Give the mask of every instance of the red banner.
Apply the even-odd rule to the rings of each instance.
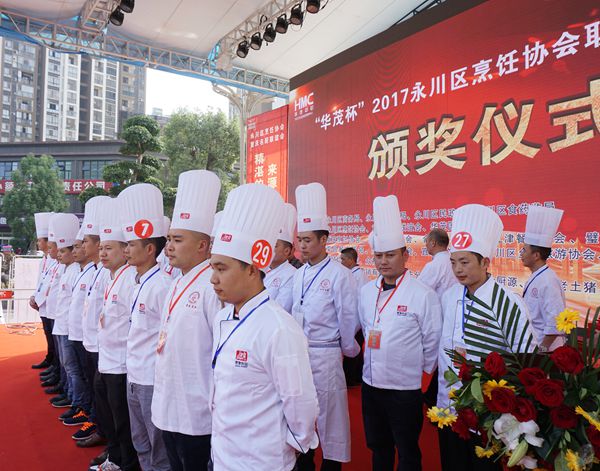
[[[65,194],[80,194],[84,190],[91,187],[103,188],[107,191],[111,188],[111,183],[100,180],[85,180],[81,179],[79,180],[64,180],[64,190]],[[13,182],[10,180],[0,180],[0,194],[3,194],[13,188]]]
[[[600,10],[596,0],[569,2],[559,0],[490,0],[295,89],[290,96],[290,197],[298,184],[319,180],[327,188],[333,252],[350,245],[358,246],[363,265],[373,264],[365,239],[372,225],[372,198],[395,193],[398,197],[410,242],[411,268],[417,273],[428,260],[422,238],[434,226],[449,230],[453,210],[466,203],[487,204],[502,217],[506,231],[492,269],[502,284],[520,291],[529,274],[519,261],[528,204],[535,203],[566,210],[553,249],[551,264],[561,278],[571,306],[579,308],[600,304],[600,192],[597,188],[600,142]]]
[[[288,145],[287,137],[288,133],[288,107],[287,105],[271,111],[249,118],[247,122],[247,183],[262,183],[276,189],[287,201]]]

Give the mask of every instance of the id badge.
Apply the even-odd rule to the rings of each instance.
[[[367,344],[368,348],[375,349],[380,349],[381,340],[382,332],[381,330],[370,330],[368,336],[368,340]]]
[[[159,335],[159,338],[157,346],[157,353],[161,354],[163,350],[167,339],[167,335],[165,331],[161,331]]]

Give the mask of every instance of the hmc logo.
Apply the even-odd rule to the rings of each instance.
[[[294,117],[299,119],[311,115],[314,110],[314,92],[298,97],[294,102]]]

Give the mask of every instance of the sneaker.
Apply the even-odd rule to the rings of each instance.
[[[51,402],[51,405],[56,408],[71,408],[72,406],[71,401],[66,397],[65,397],[61,399],[53,402]]]
[[[95,432],[88,437],[88,438],[84,440],[80,440],[76,441],[76,446],[84,448],[102,446],[106,445],[107,443],[106,439],[97,432]]]
[[[46,380],[41,383],[41,386],[45,388],[56,386],[59,384],[59,377],[57,376],[51,376],[50,378]]]
[[[66,418],[63,420],[63,424],[67,426],[77,426],[82,425],[88,422],[88,417],[86,413],[81,409],[79,409],[79,412],[71,417],[70,418]]]
[[[59,386],[61,385],[57,385],[56,386],[49,388],[47,388],[43,391],[47,394],[52,395],[58,395],[63,393],[63,389]]]
[[[105,462],[108,458],[108,451],[106,448],[105,450],[93,459],[90,462],[90,466],[97,466]]]
[[[66,398],[68,398],[66,394],[62,393],[61,393],[49,399],[49,401],[51,404],[55,402],[60,401]]]
[[[72,435],[72,439],[77,440],[85,440],[89,438],[92,434],[96,432],[97,426],[92,422],[84,422],[83,425],[79,431]]]
[[[56,369],[54,365],[51,365],[51,366],[47,368],[41,372],[39,373],[39,377],[51,375],[50,374],[55,372]]]
[[[44,359],[43,361],[37,364],[32,365],[31,368],[34,369],[43,369],[47,368],[52,365],[51,364],[47,359]]]
[[[79,412],[79,409],[76,407],[71,407],[69,410],[60,415],[58,419],[62,421],[63,421],[68,418],[71,418]]]

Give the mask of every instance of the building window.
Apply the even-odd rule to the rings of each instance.
[[[56,167],[59,175],[63,180],[68,179],[72,179],[72,161],[58,160],[56,162]]]
[[[0,162],[0,179],[11,179],[12,175],[12,172],[18,169],[18,161],[9,161],[5,162]]]
[[[83,162],[82,167],[83,179],[88,180],[100,180],[103,178],[102,174],[105,166],[110,164],[110,161],[98,160],[89,160]]]

